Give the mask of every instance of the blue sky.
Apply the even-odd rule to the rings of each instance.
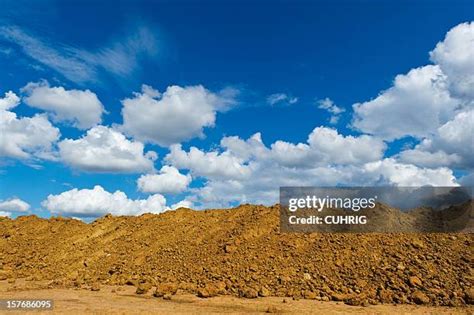
[[[28,211],[44,216],[59,214],[93,217],[113,209],[107,198],[117,190],[125,193],[129,201],[144,200],[156,194],[166,197],[166,207],[183,200],[196,207],[228,206],[244,202],[274,203],[280,185],[406,184],[405,177],[415,177],[415,184],[449,185],[461,183],[470,176],[473,163],[460,148],[470,147],[468,141],[455,145],[447,140],[445,131],[462,121],[471,124],[472,95],[465,89],[472,87],[472,60],[461,55],[472,52],[473,12],[470,1],[255,1],[198,2],[194,1],[99,1],[1,1],[0,26],[0,95],[11,91],[21,99],[9,110],[19,119],[40,114],[59,130],[60,136],[50,141],[49,158],[17,140],[26,155],[21,157],[3,150],[0,179],[0,199],[3,203],[18,199],[30,204]],[[80,140],[94,125],[101,125],[125,136],[125,141],[143,144],[144,150],[137,163],[147,163],[146,151],[157,152],[152,169],[144,167],[125,171],[84,165],[66,158],[66,152],[59,149],[59,143],[65,139]],[[125,124],[122,113],[125,99],[134,99],[135,92],[141,92],[143,83],[163,94],[172,85],[184,88],[202,85],[209,103],[192,100],[200,91],[179,101],[191,101],[186,112],[167,112],[177,124],[165,127],[168,115],[158,112],[133,112],[133,103],[129,108],[134,120]],[[58,114],[57,108],[66,106],[70,118],[79,119],[80,108],[89,98],[63,105],[34,93],[43,87],[45,93],[58,86],[67,91],[88,91],[96,96],[103,108],[99,121],[80,128]],[[180,171],[177,179],[181,186],[173,191],[162,188],[172,177],[151,178],[159,188],[143,191],[136,182],[140,176],[159,173],[163,164]],[[49,195],[67,197],[70,203],[77,201],[74,194],[60,195],[73,189],[83,190],[84,196],[99,193],[102,204],[77,205],[97,210],[77,212],[64,208],[59,197],[44,203]],[[418,105],[436,115],[430,129],[413,127],[425,121],[416,117]],[[248,145],[245,153],[222,145],[221,138],[235,136]],[[433,91],[417,90],[422,80],[439,80],[434,92],[444,94],[437,98],[422,98],[418,95],[433,95]],[[181,138],[177,136],[197,115],[214,116]],[[144,131],[137,115],[156,118],[164,126]],[[170,155],[169,137],[176,139],[185,158]],[[349,150],[347,159],[343,160],[330,141],[340,141],[341,150]],[[258,151],[259,143],[244,142],[258,132],[265,146]],[[435,66],[419,75],[408,76],[409,71],[429,65]],[[406,75],[410,88],[394,81],[397,75]],[[193,146],[203,154],[202,161],[188,154]],[[403,121],[398,131],[386,129],[380,121],[394,125]],[[6,204],[4,210],[14,215],[23,213]],[[5,130],[1,145],[14,141]],[[321,173],[333,180],[308,180]],[[377,97],[392,89],[391,101]],[[307,139],[312,132],[317,138],[312,145]],[[279,140],[283,151],[271,150]],[[454,29],[452,40],[445,40],[448,32]],[[438,42],[444,43],[443,49],[434,50]],[[91,190],[99,184],[105,192]],[[385,119],[375,107],[389,114]],[[336,132],[336,139],[331,139],[330,129]],[[353,106],[363,104],[356,114]],[[257,184],[253,177],[266,181]],[[313,132],[316,127],[327,128]]]

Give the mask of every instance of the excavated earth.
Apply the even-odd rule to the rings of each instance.
[[[366,305],[383,303],[418,304],[437,306],[464,306],[474,303],[474,281],[473,233],[394,234],[316,233],[281,233],[279,227],[279,207],[243,205],[234,209],[197,211],[186,209],[180,209],[157,215],[147,214],[137,217],[115,217],[108,215],[88,224],[78,220],[61,218],[42,219],[35,216],[24,216],[16,219],[0,218],[0,280],[48,281],[47,288],[83,288],[97,291],[106,286],[136,286],[136,294],[152,294],[156,297],[168,299],[177,292],[191,293],[203,298],[219,295],[229,295],[247,298],[269,296],[311,299],[323,301],[340,301],[352,305]]]

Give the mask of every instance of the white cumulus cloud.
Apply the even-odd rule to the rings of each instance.
[[[113,194],[105,190],[101,186],[97,185],[92,189],[83,189],[79,190],[75,188],[57,195],[50,195],[42,202],[42,206],[50,211],[53,215],[76,216],[74,217],[91,218],[98,217],[109,213],[115,215],[139,215],[145,213],[159,213],[167,210],[166,205],[166,199],[161,195],[157,194],[149,196],[147,199],[141,199],[133,200],[129,199],[125,193],[121,191],[115,191]]]
[[[461,111],[465,111],[474,105],[474,22],[458,24],[449,31],[443,41],[439,42],[430,54],[430,58],[434,65],[429,65],[410,70],[407,74],[403,74],[396,76],[393,86],[382,92],[376,98],[366,102],[353,104],[354,114],[353,126],[363,132],[379,136],[385,139],[390,140],[411,136],[421,139],[430,138],[438,132],[438,128],[449,122]]]
[[[165,158],[166,161],[179,168],[184,169],[189,169],[193,175],[211,178],[241,178],[246,176],[250,173],[248,167],[242,164],[242,160],[235,156],[227,152],[221,154],[218,152],[205,152],[195,147],[190,148],[189,152],[184,151],[180,145],[172,145],[170,148],[170,152]]]
[[[406,150],[402,151],[399,155],[399,159],[403,162],[420,166],[427,167],[436,167],[452,165],[459,164],[462,158],[457,154],[448,154],[445,152],[440,150],[432,152],[422,149],[425,143],[430,146],[429,141],[425,142],[422,142],[422,144],[415,147],[415,149]]]
[[[460,103],[451,97],[447,87],[446,77],[438,66],[429,65],[417,69],[413,69],[404,75],[399,75],[395,78],[394,85],[374,99],[363,103],[354,104],[355,117],[353,124],[356,128],[366,133],[376,135],[388,140],[392,140],[406,136],[423,137],[431,135],[442,124],[449,120]]]
[[[193,202],[185,199],[186,200],[179,201],[181,202],[176,203],[171,206],[171,209],[175,210],[181,208],[185,208],[192,209],[194,205],[193,206]]]
[[[135,93],[134,97],[122,101],[123,129],[126,133],[141,141],[153,143],[163,146],[167,146],[197,137],[203,136],[203,128],[215,126],[216,112],[226,110],[235,104],[234,93],[230,93],[228,88],[216,94],[211,92],[199,85],[186,87],[174,86],[169,86],[166,91],[162,94],[148,86],[144,86],[141,93]]]
[[[59,129],[53,126],[49,121],[45,115],[36,115],[32,117],[24,117],[18,118],[16,114],[12,112],[4,110],[0,110],[0,156],[15,158],[26,159],[35,157],[37,158],[54,159],[54,145],[61,135]]]
[[[174,167],[165,165],[161,169],[158,174],[150,174],[142,175],[137,181],[137,185],[139,190],[143,192],[150,193],[174,194],[182,192],[186,189],[192,180],[192,178],[190,174],[185,175],[180,173],[179,170]]]
[[[438,128],[436,132],[432,137],[425,139],[413,149],[409,150],[405,150],[400,153],[400,160],[422,166],[448,166],[469,169],[474,169],[474,110],[468,110],[457,113],[454,118]]]
[[[307,143],[298,143],[296,144],[279,140],[270,145],[270,148],[266,147],[261,140],[261,135],[257,133],[247,140],[243,140],[237,137],[226,137],[221,140],[221,146],[226,147],[231,154],[244,159],[248,159],[252,157],[255,159],[271,159],[282,165],[290,167],[312,167],[330,164],[359,164],[379,160],[383,155],[386,145],[382,140],[366,135],[356,136],[344,136],[338,133],[335,129],[324,127],[317,127],[312,131],[308,137]]]
[[[398,186],[402,186],[411,187],[428,185],[433,186],[456,186],[458,185],[451,169],[445,167],[435,168],[421,168],[414,165],[397,162],[395,159],[389,158],[383,160],[369,163],[364,166],[364,172],[371,176],[374,180],[377,176],[384,182]]]
[[[236,137],[226,137],[221,140],[220,148],[207,152],[193,147],[187,152],[179,145],[171,147],[171,152],[164,158],[168,163],[180,169],[188,169],[193,175],[205,177],[206,181],[203,187],[190,189],[191,194],[185,198],[199,208],[226,207],[236,203],[255,203],[272,204],[278,202],[278,186],[324,186],[347,185],[361,186],[376,185],[397,185],[401,186],[432,185],[449,186],[458,185],[451,170],[447,168],[425,168],[400,162],[392,158],[383,158],[385,143],[379,139],[367,135],[355,136],[345,136],[330,128],[318,127],[309,135],[306,143],[292,143],[279,140],[268,146],[264,145],[259,132],[246,140]]]
[[[462,98],[474,99],[474,22],[460,24],[450,30],[446,35],[445,39],[437,44],[435,48],[430,54],[431,59],[434,63],[438,64],[441,69],[447,76],[449,84],[449,88],[453,95]]]
[[[67,90],[63,87],[50,87],[48,82],[44,81],[37,83],[28,83],[21,91],[25,93],[24,102],[28,105],[46,111],[52,114],[53,120],[70,122],[75,126],[81,129],[87,129],[101,122],[101,118],[104,108],[97,95],[89,90]]]
[[[386,146],[384,142],[377,138],[366,135],[354,136],[344,136],[338,133],[337,130],[325,127],[318,127],[309,135],[308,142],[312,150],[315,154],[316,158],[324,160],[326,163],[343,164],[355,164],[355,165],[380,159],[383,155]]]
[[[0,98],[0,110],[7,110],[11,109],[15,107],[20,104],[20,99],[16,94],[11,91],[7,91],[9,92],[6,92],[4,97],[2,98]]]
[[[140,142],[128,140],[123,134],[111,128],[103,126],[97,126],[88,130],[85,136],[76,140],[70,139],[65,139],[58,143],[59,150],[61,159],[67,164],[74,168],[91,172],[123,172],[127,173],[149,171],[153,170],[153,162],[157,158],[157,154],[153,151],[144,152],[144,145]]]
[[[288,167],[269,160],[258,160],[251,162],[253,172],[245,179],[208,179],[205,186],[197,189],[192,189],[192,194],[186,198],[194,203],[198,208],[228,207],[234,204],[247,203],[271,205],[278,202],[278,187],[285,186],[320,186],[329,187],[339,185],[364,186],[388,185],[399,186],[421,186],[425,185],[442,186],[456,186],[457,182],[451,170],[447,168],[421,168],[414,165],[400,163],[393,159],[385,159],[375,162],[370,162],[360,166],[346,165],[327,165],[308,168]]]
[[[26,202],[20,199],[16,198],[0,201],[0,212],[4,212],[13,213],[15,212],[24,213],[28,212],[30,208],[30,205]]]
[[[253,178],[252,174],[261,170],[263,162],[265,167],[272,163],[280,167],[307,169],[325,166],[329,164],[340,165],[347,164],[360,165],[368,162],[377,161],[381,158],[386,147],[383,141],[366,135],[356,137],[339,135],[336,130],[324,127],[318,127],[308,136],[308,143],[299,143],[295,144],[283,141],[277,141],[268,148],[262,141],[260,132],[245,140],[235,137],[224,137],[221,142],[222,151],[213,151],[205,152],[195,147],[191,147],[188,152],[184,151],[180,145],[171,146],[169,154],[165,157],[166,161],[177,168],[190,170],[192,174],[214,180],[244,180],[248,178]]]

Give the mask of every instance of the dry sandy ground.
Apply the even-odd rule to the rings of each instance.
[[[145,295],[136,295],[134,286],[104,286],[98,291],[93,291],[82,289],[40,289],[32,282],[17,282],[11,285],[5,281],[0,281],[0,299],[54,299],[54,311],[35,311],[27,313],[42,314],[88,314],[92,313],[101,314],[208,314],[213,313],[236,314],[278,313],[291,314],[308,314],[312,313],[323,314],[474,314],[474,306],[456,308],[444,307],[431,307],[404,305],[377,305],[365,307],[350,306],[339,302],[325,302],[310,300],[295,300],[272,297],[253,299],[244,299],[228,296],[222,296],[206,299],[202,299],[190,294],[180,294],[173,296],[171,301],[153,297],[149,294]],[[2,311],[6,314],[25,314],[27,311]]]

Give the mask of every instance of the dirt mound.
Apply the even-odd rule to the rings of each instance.
[[[32,216],[20,217],[14,220],[0,218],[0,279],[21,278],[32,280],[51,280],[51,286],[66,287],[86,287],[100,291],[100,285],[135,285],[138,293],[150,290],[158,297],[168,297],[180,290],[206,297],[227,294],[248,298],[272,296],[342,301],[355,305],[383,303],[408,303],[457,306],[473,302],[473,234],[375,234],[279,233],[279,210],[277,206],[271,207],[244,205],[234,209],[198,211],[182,209],[157,215],[146,214],[139,217],[118,217],[106,216],[89,224],[74,219],[54,218],[47,220]]]

